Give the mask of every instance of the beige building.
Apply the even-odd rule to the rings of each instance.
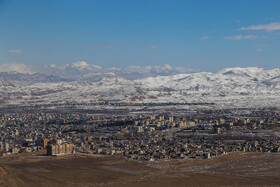
[[[73,153],[74,145],[72,144],[63,144],[61,145],[48,145],[47,148],[47,155],[55,155],[68,154]]]

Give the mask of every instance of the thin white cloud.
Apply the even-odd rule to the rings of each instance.
[[[8,51],[11,53],[22,53],[22,50],[18,49],[12,49]]]
[[[19,63],[10,63],[8,64],[0,64],[0,72],[8,72],[15,71],[21,73],[34,73],[31,69],[31,67],[25,64]]]
[[[197,72],[196,70],[189,68],[181,67],[177,67],[175,68],[176,72],[180,73],[184,73]]]
[[[274,22],[274,23],[259,25],[254,25],[246,27],[242,27],[237,30],[243,31],[241,30],[265,30],[270,32],[280,30],[280,23],[278,22]]]
[[[224,37],[225,40],[241,40],[252,39],[265,38],[260,36],[254,35],[238,35],[234,36]]]
[[[152,68],[151,66],[128,66],[127,68],[123,69],[120,70],[123,71],[131,73],[134,72],[142,74],[149,73],[150,73],[150,72]]]
[[[212,36],[204,36],[200,37],[200,40],[206,40],[212,38]]]
[[[83,70],[89,70],[102,69],[100,66],[92,64],[88,64],[87,62],[83,61],[79,61],[72,63],[70,66],[73,68],[78,69],[82,71]]]
[[[173,70],[173,68],[168,64],[163,65],[165,66],[156,66],[152,67],[152,71],[158,73],[167,73]]]
[[[255,50],[258,52],[261,52],[262,50],[263,49],[259,48]]]

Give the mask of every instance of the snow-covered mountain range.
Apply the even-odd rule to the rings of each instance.
[[[168,64],[161,66],[130,66],[122,68],[112,67],[103,67],[85,62],[86,61],[78,61],[70,64],[59,66],[53,64],[49,65],[45,64],[40,66],[28,65],[20,63],[0,64],[0,78],[7,79],[11,79],[20,78],[20,80],[24,80],[30,82],[30,77],[34,76],[33,81],[38,82],[46,82],[48,79],[52,82],[56,82],[61,81],[59,77],[63,77],[64,81],[82,80],[91,81],[97,81],[105,77],[109,78],[116,77],[121,77],[130,80],[134,80],[142,78],[150,77],[163,76],[173,75],[181,73],[192,73],[197,71],[189,68],[179,67],[173,67]],[[34,75],[38,75],[37,76],[36,80]],[[16,76],[13,74],[17,74]],[[6,73],[9,72],[9,74]]]
[[[124,103],[166,103],[170,102],[177,103],[214,103],[218,107],[265,107],[269,106],[280,107],[280,69],[276,69],[266,70],[262,68],[251,67],[249,68],[230,68],[224,69],[215,73],[209,72],[202,72],[186,74],[179,74],[168,76],[159,76],[133,80],[129,80],[116,75],[100,75],[97,79],[81,80],[73,80],[60,77],[42,74],[25,74],[13,72],[8,74],[4,72],[0,73],[0,104],[11,104],[60,103],[72,102],[85,103],[93,103],[103,101],[108,101]]]

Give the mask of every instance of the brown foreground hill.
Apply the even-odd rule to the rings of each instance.
[[[152,162],[140,162],[114,157],[100,157],[80,154],[57,157],[42,157],[35,155],[23,155],[15,157],[2,158],[0,162],[0,186],[27,186],[31,187],[48,186],[80,186],[84,187],[91,186],[151,186],[159,187],[166,186],[280,186],[280,153],[234,153],[232,154],[205,160],[184,160]]]

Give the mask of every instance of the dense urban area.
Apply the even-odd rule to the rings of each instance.
[[[0,115],[0,156],[5,157],[11,155],[17,155],[28,152],[43,152],[47,155],[59,156],[74,153],[80,153],[104,155],[110,155],[138,160],[143,160],[152,161],[162,159],[207,159],[234,152],[280,152],[280,111],[273,108],[264,108],[262,109],[247,109],[199,110],[187,111],[179,114],[166,112],[150,114],[142,113],[144,114],[110,114],[79,112],[44,112],[40,111],[10,112],[3,112]]]

